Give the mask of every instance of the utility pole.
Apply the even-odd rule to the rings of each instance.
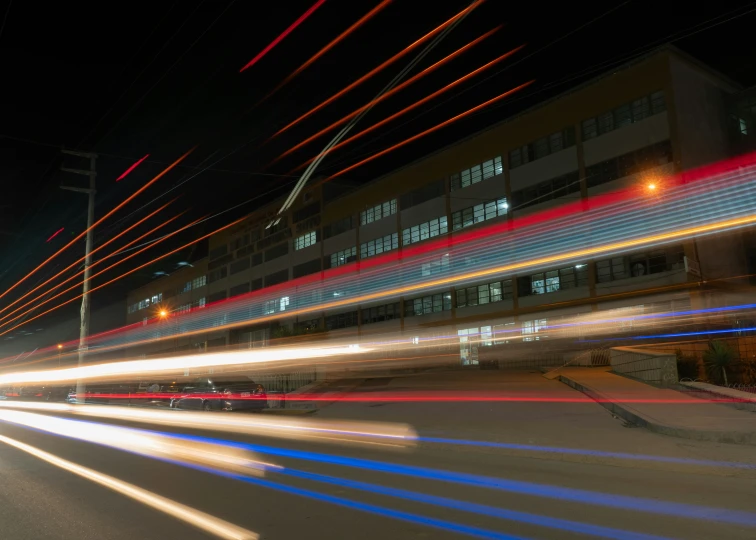
[[[92,226],[94,222],[94,213],[96,186],[96,164],[97,154],[62,149],[62,153],[90,159],[90,170],[72,169],[61,166],[61,171],[82,175],[89,177],[89,188],[81,188],[61,185],[61,189],[88,194],[88,213],[85,255],[84,278],[82,300],[80,313],[81,317],[78,367],[83,366],[88,347],[87,342],[89,331],[90,306],[89,301],[91,254],[93,239]],[[86,386],[83,380],[78,380],[76,389],[77,403],[85,403],[84,395],[86,390]]]

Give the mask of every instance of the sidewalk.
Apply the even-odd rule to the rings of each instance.
[[[586,394],[616,415],[632,423],[658,433],[681,438],[729,443],[756,445],[756,413],[735,409],[722,405],[698,400],[678,391],[658,388],[610,372],[608,368],[564,368],[559,371],[559,380]]]

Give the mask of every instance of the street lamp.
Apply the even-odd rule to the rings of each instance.
[[[63,346],[62,344],[58,344],[57,346],[59,359],[59,369],[61,366],[61,355]]]

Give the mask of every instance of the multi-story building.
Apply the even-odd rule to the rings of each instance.
[[[726,158],[739,148],[731,141],[736,129],[744,138],[754,131],[753,117],[735,112],[747,101],[739,85],[673,47],[665,47],[373,181],[345,191],[343,184],[328,182],[305,189],[293,206],[273,227],[265,228],[281,204],[272,204],[250,216],[246,221],[211,238],[208,258],[203,264],[145,286],[129,296],[130,323],[142,318],[141,303],[168,302],[174,311],[217,301],[267,287],[440,237],[454,238],[459,232],[519,217]],[[691,242],[504,279],[488,279],[428,295],[402,297],[310,315],[280,323],[293,328],[333,330],[352,327],[361,333],[404,331],[427,326],[454,326],[460,338],[462,362],[475,361],[475,351],[466,349],[466,335],[492,332],[491,323],[520,329],[524,341],[539,339],[540,329],[558,318],[591,311],[645,305],[679,310],[710,301],[701,293],[700,276],[687,273],[684,258],[699,261],[701,274],[709,280],[749,274],[747,234]],[[267,323],[208,335],[209,341],[247,346],[264,345],[274,327]],[[725,289],[738,283],[722,279]],[[187,286],[204,279],[200,287]]]

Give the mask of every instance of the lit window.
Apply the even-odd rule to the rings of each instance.
[[[523,341],[533,341],[541,339],[545,337],[542,333],[546,328],[547,322],[546,318],[541,320],[523,321],[522,324],[522,331]]]
[[[381,238],[380,238],[361,244],[360,249],[360,258],[363,259],[384,253],[398,248],[398,233],[394,233]]]
[[[360,224],[365,225],[397,213],[397,200],[392,198],[392,200],[379,204],[360,213]]]
[[[282,297],[280,300],[280,311],[285,311],[288,306],[289,306],[290,302],[290,298],[288,296],[286,297]]]
[[[506,215],[509,207],[506,198],[501,198],[467,208],[453,213],[452,220],[453,230],[457,230],[471,225],[498,217]]]
[[[739,130],[742,135],[747,135],[748,133],[747,123],[745,119],[741,118],[739,118]]]
[[[446,215],[429,221],[403,230],[403,245],[408,245],[447,233],[448,229],[447,219]]]
[[[450,190],[456,190],[461,189],[480,182],[481,181],[502,174],[503,170],[501,155],[480,164],[477,164],[468,169],[456,173],[451,176],[451,183]]]
[[[294,247],[296,251],[313,245],[317,242],[317,235],[316,231],[311,231],[295,239]]]
[[[330,259],[330,267],[333,268],[343,265],[356,260],[356,247],[353,247],[331,254]]]
[[[192,281],[192,288],[195,289],[206,285],[207,280],[206,276],[203,275],[203,276],[196,278]]]

